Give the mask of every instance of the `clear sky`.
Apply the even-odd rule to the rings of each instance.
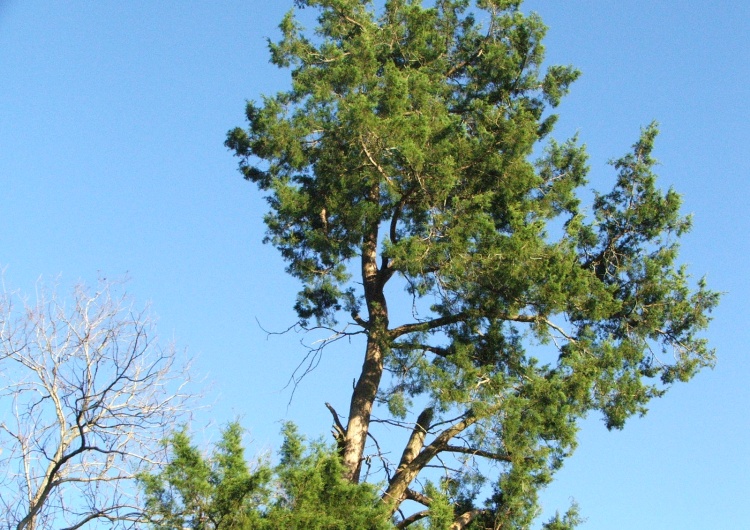
[[[149,1],[50,2],[38,0],[0,0],[0,264],[7,284],[32,293],[38,277],[61,277],[61,285],[129,274],[129,290],[141,303],[151,301],[163,339],[173,339],[196,357],[195,378],[207,380],[204,401],[211,409],[197,412],[194,427],[211,435],[219,425],[239,417],[254,441],[250,453],[276,448],[280,420],[294,420],[312,437],[328,433],[331,416],[322,404],[327,400],[345,410],[361,349],[338,348],[326,352],[319,368],[301,383],[293,400],[284,386],[304,352],[297,335],[267,337],[261,328],[282,330],[295,321],[292,307],[297,286],[273,248],[262,245],[264,202],[255,188],[242,180],[223,142],[227,130],[243,123],[244,101],[288,87],[288,73],[269,65],[265,39],[278,37],[276,26],[292,1],[153,2]],[[726,292],[707,336],[719,354],[718,366],[654,402],[647,417],[630,421],[623,432],[609,433],[595,416],[585,423],[579,448],[544,496],[545,509],[565,508],[574,497],[588,521],[582,529],[694,529],[747,528],[750,523],[750,422],[749,301],[750,207],[750,3],[743,0],[683,1],[533,0],[524,7],[538,12],[550,27],[546,42],[550,63],[574,64],[584,72],[559,110],[558,140],[578,132],[589,148],[592,169],[589,188],[607,189],[615,175],[605,162],[626,152],[643,125],[658,119],[662,132],[656,148],[662,187],[674,186],[684,197],[684,211],[694,213],[694,230],[683,239],[682,260],[696,277],[707,275],[711,288]]]

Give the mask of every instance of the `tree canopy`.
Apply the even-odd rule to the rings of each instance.
[[[308,34],[290,12],[281,23],[282,39],[270,44],[272,63],[291,70],[291,89],[247,104],[247,127],[230,130],[226,144],[240,159],[241,173],[267,195],[267,241],[276,246],[303,287],[294,305],[303,327],[328,327],[340,336],[363,334],[362,368],[353,390],[345,422],[330,405],[345,477],[354,484],[362,481],[362,464],[379,455],[366,441],[375,434],[373,414],[405,429],[401,455],[395,463],[382,458],[385,481],[382,500],[402,528],[445,517],[443,497],[450,507],[449,528],[526,528],[537,514],[537,494],[575,447],[578,421],[592,411],[601,411],[609,428],[621,428],[631,415],[645,413],[649,400],[714,363],[714,353],[699,335],[719,297],[701,281],[692,282],[685,268],[677,264],[678,238],[690,228],[690,219],[680,214],[680,196],[657,187],[652,153],[658,126],[647,125],[628,153],[612,162],[617,177],[610,192],[598,193],[588,208],[578,198],[589,171],[585,147],[575,138],[559,142],[550,138],[556,119],[553,111],[580,73],[571,66],[544,66],[544,23],[513,0],[437,0],[427,6],[416,0],[387,0],[381,9],[360,0],[298,0],[295,5],[318,10],[318,27]],[[435,466],[445,469],[445,479],[435,488],[423,477]],[[576,518],[574,513],[549,523],[551,529],[571,526]],[[406,499],[423,505],[416,513],[398,512]],[[482,484],[491,484],[494,493],[484,501]]]

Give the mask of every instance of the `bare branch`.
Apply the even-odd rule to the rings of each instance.
[[[161,441],[172,428],[187,417],[185,385],[190,382],[187,364],[179,365],[175,348],[158,346],[153,326],[145,312],[134,311],[128,296],[115,294],[119,285],[102,281],[94,293],[79,285],[70,302],[61,301],[52,289],[39,288],[36,302],[30,305],[16,294],[0,293],[0,368],[5,381],[0,388],[0,398],[12,405],[3,409],[0,424],[0,507],[9,526],[18,530],[44,528],[80,528],[97,518],[113,526],[138,519],[136,477],[146,465],[163,462],[166,455]]]
[[[346,435],[346,430],[341,422],[338,414],[335,410],[330,403],[326,402],[325,405],[331,413],[333,417],[334,423],[334,428],[335,432],[334,437],[337,441],[344,439]]]
[[[392,463],[386,458],[387,453],[384,453],[378,441],[372,433],[368,431],[367,435],[373,442],[377,451],[374,455],[369,455],[364,458],[368,468],[368,472],[365,477],[365,481],[369,473],[370,463],[373,457],[377,457],[380,461],[382,466],[382,470],[385,474],[387,480],[390,480],[392,473],[391,471],[392,467]]]

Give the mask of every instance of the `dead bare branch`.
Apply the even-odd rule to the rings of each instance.
[[[189,376],[187,362],[180,363],[174,345],[162,346],[157,343],[153,324],[145,311],[136,311],[127,295],[118,294],[121,284],[101,280],[94,291],[78,285],[71,300],[61,300],[52,288],[39,287],[36,301],[32,305],[16,293],[0,292],[0,370],[4,382],[0,388],[0,400],[3,404],[0,422],[0,509],[5,515],[2,529],[78,528],[101,521],[113,528],[129,527],[140,517],[135,477],[148,465],[162,462],[165,456],[162,441],[179,422],[186,420]]]

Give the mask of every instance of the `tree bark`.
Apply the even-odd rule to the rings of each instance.
[[[476,422],[478,418],[469,413],[465,418],[443,431],[428,445],[420,450],[418,454],[407,463],[403,463],[390,481],[387,489],[382,496],[383,500],[389,507],[391,513],[395,513],[399,505],[406,497],[407,490],[411,483],[430,461],[439,453],[444,450],[450,440]]]
[[[351,482],[358,483],[360,479],[361,463],[370,421],[370,416],[383,371],[383,354],[382,349],[376,338],[368,337],[367,350],[360,377],[355,386],[352,397],[343,453],[343,462],[346,469],[345,476]]]
[[[377,263],[378,230],[379,218],[375,215],[367,224],[362,245],[361,270],[364,288],[365,299],[369,314],[367,343],[365,357],[360,376],[355,385],[351,401],[345,441],[343,449],[343,462],[346,469],[345,476],[351,482],[358,483],[360,479],[361,464],[369,426],[371,413],[383,373],[384,357],[388,342],[388,312],[383,287],[389,276],[379,270]],[[378,204],[380,192],[377,182],[370,190],[369,199],[374,204]]]
[[[426,435],[432,421],[434,410],[432,407],[428,407],[419,415],[403,453],[397,469],[397,472],[402,470],[412,462],[423,448]]]
[[[478,509],[466,512],[457,518],[451,526],[449,530],[461,530],[467,526],[478,516],[486,511]]]

